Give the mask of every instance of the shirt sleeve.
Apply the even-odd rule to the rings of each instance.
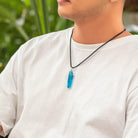
[[[4,137],[9,134],[9,133],[13,127],[15,122],[16,117],[16,113],[17,97],[17,76],[16,78],[18,70],[18,64],[17,51],[11,58],[8,63],[7,65],[3,71],[0,75],[0,124],[3,128],[3,132],[0,133],[0,135]]]
[[[8,135],[13,128],[16,122],[17,115],[18,101],[18,97],[22,89],[24,74],[23,76],[24,62],[29,59],[25,59],[25,56],[31,53],[27,51],[29,51],[36,46],[37,46],[37,43],[40,39],[40,37],[38,36],[27,41],[27,42],[20,46],[20,47],[14,54],[10,59],[8,63],[5,68],[0,75],[0,125],[2,126],[3,130],[0,134],[0,135],[4,137]]]
[[[126,115],[126,124],[124,132],[123,138],[138,138],[138,86],[136,86],[129,94],[127,98],[127,102]]]

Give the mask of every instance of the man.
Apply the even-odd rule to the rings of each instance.
[[[74,26],[68,29],[61,31],[52,33],[34,38],[30,40],[20,47],[18,51],[13,55],[0,77],[0,113],[1,135],[5,136],[9,134],[9,138],[94,138],[138,138],[138,63],[138,35],[132,35],[127,31],[124,28],[122,21],[122,15],[124,3],[124,0],[69,0],[58,0],[58,12],[61,17],[74,21]]]

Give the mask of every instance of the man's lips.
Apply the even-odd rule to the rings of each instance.
[[[58,3],[61,4],[66,3],[71,1],[69,0],[57,0]]]

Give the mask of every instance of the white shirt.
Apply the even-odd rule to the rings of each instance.
[[[89,138],[138,138],[138,35],[132,35],[112,40],[81,65],[73,70],[74,74],[73,86],[69,89],[67,85],[68,74],[70,70],[69,44],[69,40],[73,27],[65,30],[44,35],[34,38],[30,40],[20,47],[10,60],[0,76],[0,123],[4,130],[1,134],[3,136],[9,134],[9,138]],[[87,45],[78,43],[72,40],[72,59],[73,67],[79,63],[103,43]]]

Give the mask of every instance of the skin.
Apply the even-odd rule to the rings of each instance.
[[[0,131],[1,133],[3,129],[1,125],[0,127]]]
[[[122,17],[123,10],[124,4],[124,0],[71,0],[70,2],[62,3],[58,3],[58,14],[63,18],[65,18],[74,21],[74,25],[73,36],[72,35],[73,40],[79,43],[88,44],[104,43],[120,32],[125,28],[123,24]],[[114,39],[116,39],[130,35],[133,35],[127,31],[126,31],[123,33]]]

